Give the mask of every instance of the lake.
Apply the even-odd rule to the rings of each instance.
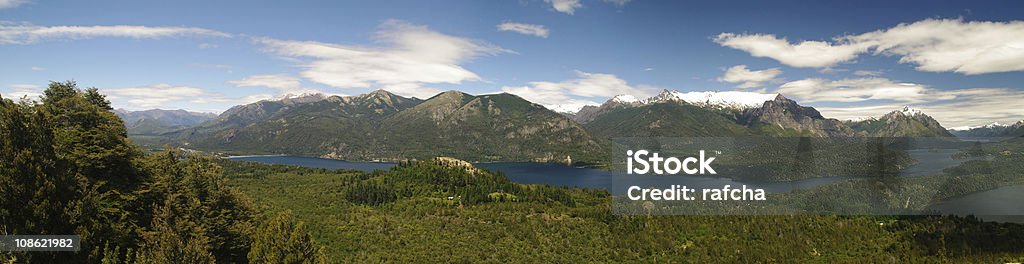
[[[557,164],[524,162],[486,162],[473,165],[492,171],[501,171],[511,180],[519,183],[603,189],[610,190],[614,193],[624,193],[626,189],[612,191],[613,179],[613,172],[599,169],[576,167]],[[811,188],[818,186],[847,180],[852,178],[843,176],[814,178],[793,181],[771,182],[738,181],[722,177],[687,176],[685,177],[671,177],[672,183],[697,188],[719,188],[725,185],[737,186],[746,185],[750,188],[760,188],[770,192],[787,192],[798,189]],[[346,169],[364,171],[385,170],[397,164],[392,162],[358,162],[310,157],[279,155],[275,156],[234,156],[227,159],[235,160],[330,169]],[[944,149],[934,150],[920,149],[907,151],[918,163],[904,170],[900,175],[907,176],[934,175],[941,174],[944,168],[955,166],[964,161],[951,158],[959,150],[953,149]],[[658,176],[640,177],[630,176],[631,184],[645,184],[656,185],[667,178]]]
[[[916,176],[939,175],[943,173],[943,169],[956,166],[965,161],[971,159],[954,159],[952,156],[960,151],[957,149],[911,149],[906,152],[913,158],[919,162],[900,172],[900,176]]]
[[[502,171],[511,181],[528,184],[544,184],[556,186],[563,186],[611,190],[613,185],[613,172],[592,168],[576,167],[557,164],[524,162],[489,162],[487,163],[475,163],[474,166],[493,171]],[[686,176],[688,177],[673,177],[673,183],[695,187],[710,188],[719,188],[725,185],[739,186],[746,185],[751,188],[762,188],[769,192],[787,192],[797,189],[810,188],[821,185],[833,183],[850,179],[849,177],[826,177],[784,182],[743,182],[721,177]],[[330,169],[345,169],[365,171],[385,170],[396,165],[396,163],[384,162],[357,162],[309,157],[289,156],[234,156],[227,159],[234,160]],[[664,177],[652,176],[654,177],[638,177],[634,178],[637,184],[652,183],[664,180]],[[624,193],[624,190],[613,190],[613,193]]]
[[[945,215],[951,214],[964,216],[967,215],[974,215],[987,221],[1024,223],[1024,202],[1024,185],[1013,185],[985,191],[977,192],[957,197],[930,205],[928,209],[939,212]]]
[[[555,164],[533,163],[478,163],[472,165],[491,171],[501,171],[513,181],[520,183],[607,189],[615,193],[625,193],[625,186],[621,189],[612,189],[612,172],[590,168],[581,168]],[[828,177],[776,182],[739,181],[728,178],[695,176],[677,177],[660,177],[656,176],[636,177],[631,176],[630,185],[639,184],[659,185],[670,179],[672,184],[677,184],[705,188],[719,188],[725,185],[739,186],[745,185],[751,188],[762,188],[770,192],[783,192],[838,182],[850,179],[852,177]],[[392,163],[353,162],[305,157],[285,156],[241,156],[226,158],[229,160],[288,165],[314,168],[355,170],[360,171],[386,170],[396,165]],[[900,175],[907,176],[936,175],[942,173],[942,169],[955,166],[965,161],[951,159],[958,149],[910,149],[909,156],[920,162],[903,171]]]

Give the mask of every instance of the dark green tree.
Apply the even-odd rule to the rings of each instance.
[[[252,248],[248,255],[250,263],[326,263],[325,256],[321,247],[316,246],[301,222],[296,223],[292,216],[290,211],[285,211],[259,227],[254,236]]]

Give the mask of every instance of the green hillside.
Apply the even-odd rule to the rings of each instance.
[[[402,97],[380,90],[373,93],[354,97],[333,97],[310,102],[265,101],[233,108],[214,120],[196,128],[179,131],[168,135],[181,139],[181,144],[191,148],[232,153],[277,153],[356,160],[399,160],[411,158],[423,159],[438,156],[453,156],[471,160],[533,161],[550,162],[581,161],[597,161],[603,154],[603,145],[591,137],[582,127],[565,117],[516,96],[508,94],[474,96],[454,91],[443,93],[424,101]]]
[[[328,256],[337,262],[503,262],[544,263],[619,262],[815,262],[819,263],[854,262],[1020,262],[1024,243],[1024,226],[1017,224],[984,223],[972,218],[925,216],[850,216],[814,215],[776,216],[625,216],[612,214],[609,194],[605,191],[518,184],[510,182],[499,172],[490,172],[454,162],[428,161],[402,164],[390,170],[370,173],[316,169],[227,161],[224,165],[233,185],[254,199],[259,208],[269,214],[290,209],[298,220],[306,222],[316,241],[322,243]],[[795,195],[793,199],[807,199],[809,205],[826,197],[837,198],[835,189],[824,189]]]

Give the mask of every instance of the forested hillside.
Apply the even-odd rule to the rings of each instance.
[[[388,171],[362,172],[301,168],[219,160],[170,149],[154,154],[144,154],[127,139],[125,127],[96,89],[79,90],[73,82],[52,83],[39,101],[0,100],[0,234],[74,234],[82,236],[82,250],[75,252],[0,252],[0,260],[7,262],[51,263],[245,263],[394,262],[591,262],[595,261],[650,262],[798,262],[901,261],[948,262],[1019,262],[1024,251],[1024,225],[982,222],[972,217],[796,215],[792,216],[629,216],[612,214],[611,197],[606,191],[513,183],[501,173],[480,169],[460,160],[446,158],[402,163]],[[1006,184],[1006,175],[1014,175],[1014,165],[991,165],[1005,170],[985,170],[972,162],[950,170],[961,187],[948,195],[957,195],[988,186]],[[836,199],[844,190],[838,185],[784,196],[811,205],[823,199]],[[1019,157],[1002,151],[991,163],[1019,164]]]
[[[561,115],[511,94],[496,94],[475,96],[456,91],[449,91],[424,100],[402,97],[382,90],[362,95],[342,97],[335,96],[302,101],[262,101],[229,109],[214,120],[197,127],[168,134],[170,143],[208,151],[251,154],[285,154],[356,160],[384,160],[429,159],[436,156],[453,156],[469,160],[490,161],[529,161],[552,162],[596,161],[605,155],[603,142],[592,137],[580,125]]]
[[[502,262],[543,263],[630,262],[708,263],[763,262],[806,262],[839,263],[854,262],[997,263],[1021,261],[1024,250],[1024,225],[984,222],[972,217],[791,215],[783,216],[632,216],[612,214],[610,195],[606,191],[512,183],[500,173],[483,170],[455,160],[434,160],[400,164],[391,170],[368,173],[305,168],[230,161],[223,162],[232,185],[255,198],[256,206],[269,211],[292,209],[295,218],[307,222],[316,241],[324,241],[326,253],[333,261],[359,263],[400,262]],[[833,188],[794,194],[793,199],[805,199],[809,205],[822,199],[842,199]]]
[[[284,213],[267,222],[265,216],[253,209],[249,198],[229,186],[220,166],[212,159],[171,150],[146,156],[127,139],[125,125],[111,110],[110,103],[94,88],[80,90],[74,82],[52,82],[39,101],[14,101],[0,97],[0,235],[81,235],[81,250],[76,252],[0,252],[0,261],[19,263],[213,263],[264,263],[283,259],[315,262],[324,260],[320,250],[298,224]],[[281,243],[284,238],[292,243]]]

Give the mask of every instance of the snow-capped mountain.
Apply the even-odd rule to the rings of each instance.
[[[764,102],[773,100],[778,94],[766,94],[751,92],[731,91],[717,92],[713,91],[695,92],[685,92],[664,90],[655,96],[643,101],[644,104],[667,102],[684,102],[695,105],[704,107],[721,108],[727,108],[741,110],[752,108],[761,107]]]
[[[295,103],[304,103],[320,101],[325,99],[329,97],[329,96],[322,93],[305,93],[295,94],[289,93],[274,99],[274,101],[280,101],[284,102],[285,101]]]
[[[1024,120],[1022,120],[1011,124],[1004,124],[996,122],[981,126],[966,126],[951,128],[950,132],[959,137],[1009,137],[1024,136]]]
[[[640,101],[639,99],[632,95],[624,94],[620,95],[618,95],[608,100],[610,102],[620,103],[627,104],[636,103]]]
[[[917,109],[913,108],[909,106],[904,106],[899,112],[905,115],[910,116],[920,115],[924,113],[923,112]]]
[[[585,107],[590,105],[581,103],[579,104],[575,104],[569,103],[571,104],[560,104],[546,107],[555,112],[569,115],[573,115],[581,111]]]
[[[646,99],[639,99],[632,95],[625,94],[615,96],[608,100],[600,106],[584,106],[578,111],[571,115],[575,121],[586,124],[598,116],[611,110],[626,107],[635,107],[668,102],[683,103],[707,108],[718,109],[729,109],[739,111],[760,107],[766,102],[774,99],[778,94],[766,94],[750,92],[731,91],[719,92],[712,91],[698,92],[689,92],[671,91],[667,89],[656,95]]]
[[[905,106],[900,109],[892,111],[878,118],[871,117],[861,120],[852,120],[847,122],[847,125],[856,130],[869,136],[888,137],[951,137],[953,135],[937,121],[922,111],[909,106]]]
[[[949,128],[949,130],[964,131],[975,129],[985,128],[987,129],[1002,128],[1015,125],[1020,125],[1018,124],[1024,123],[1024,121],[1020,121],[1015,124],[1003,124],[998,122],[994,122],[986,125],[978,126],[962,126]]]

